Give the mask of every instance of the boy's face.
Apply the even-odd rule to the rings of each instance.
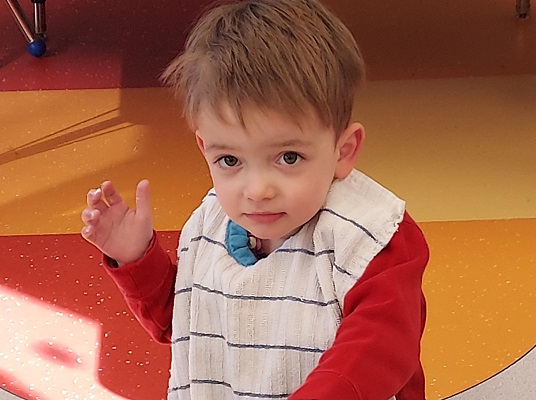
[[[255,236],[268,242],[268,247],[276,248],[287,238],[295,233],[318,212],[324,203],[333,178],[344,178],[349,172],[348,168],[340,168],[341,152],[333,131],[325,127],[312,117],[300,125],[273,113],[257,111],[247,113],[246,128],[242,127],[239,122],[226,117],[226,123],[212,113],[201,111],[197,120],[197,142],[208,164],[218,199],[223,209],[232,220]]]

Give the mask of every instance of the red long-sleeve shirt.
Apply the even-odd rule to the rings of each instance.
[[[385,400],[396,394],[396,400],[421,400],[425,398],[424,375],[420,360],[420,341],[424,327],[426,315],[425,301],[421,288],[423,272],[428,260],[428,248],[422,233],[410,216],[405,214],[404,219],[389,243],[370,263],[363,274],[345,297],[342,321],[332,346],[323,354],[318,363],[302,385],[290,396],[288,400]],[[171,339],[171,326],[173,311],[174,287],[177,267],[159,245],[155,235],[153,241],[144,257],[138,261],[114,269],[106,259],[106,270],[119,287],[132,311],[154,340],[163,343],[169,343]]]

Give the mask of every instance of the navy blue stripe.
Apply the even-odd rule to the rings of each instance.
[[[225,293],[224,292],[206,287],[199,284],[194,284],[193,287],[200,290],[210,293],[217,294],[229,299],[247,300],[260,301],[288,301],[297,302],[305,304],[309,304],[324,307],[339,303],[337,299],[335,299],[325,302],[309,299],[305,299],[293,296],[264,296],[242,295],[236,295]]]
[[[300,253],[315,257],[322,256],[328,254],[333,254],[335,250],[331,249],[322,250],[318,252],[315,252],[311,250],[303,248],[280,248],[274,251],[277,253]],[[190,241],[193,242],[204,240],[209,243],[217,245],[221,247],[227,251],[227,248],[225,244],[221,242],[204,235],[203,235],[192,238]],[[181,252],[190,250],[186,247],[182,249],[181,248]]]
[[[361,230],[368,236],[378,244],[382,245],[382,243],[366,228],[357,222],[333,211],[333,210],[327,208],[323,208],[319,211],[327,212],[341,219],[350,223],[355,226]]]
[[[214,338],[226,340],[225,339],[224,335],[206,333],[196,332],[191,332],[189,333],[193,336],[200,337]]]
[[[189,249],[189,247],[185,247],[183,248],[182,248],[178,251],[181,252],[187,252]]]
[[[176,295],[182,294],[184,293],[191,292],[192,290],[191,286],[190,288],[184,288],[176,291],[175,294]]]
[[[193,379],[192,382],[194,384],[202,384],[221,385],[225,386],[232,390],[234,395],[241,397],[247,397],[262,398],[271,399],[286,398],[290,396],[290,393],[282,394],[275,394],[259,393],[245,392],[237,391],[232,388],[231,384],[223,381],[209,380]]]
[[[312,348],[296,346],[284,345],[250,344],[243,344],[227,342],[230,347],[244,349],[250,348],[253,349],[276,350],[289,350],[307,353],[319,353],[321,354],[325,352],[325,349],[317,348]]]
[[[274,252],[291,253],[302,253],[311,256],[318,257],[327,254],[333,254],[335,250],[329,249],[320,251],[316,253],[311,250],[303,248],[284,248],[282,249],[278,249]],[[209,243],[217,245],[221,247],[227,251],[227,248],[225,244],[221,242],[204,235],[196,237],[191,239],[191,242],[199,241],[204,240]],[[188,247],[183,250],[188,250]]]
[[[232,348],[247,349],[247,348],[254,349],[277,350],[290,350],[302,352],[313,353],[324,353],[326,349],[303,347],[299,346],[283,345],[254,344],[233,343],[226,340],[224,336],[218,334],[214,334],[197,332],[191,332],[191,336],[199,337],[215,339],[221,339],[225,341],[228,346]]]
[[[281,248],[274,251],[277,253],[302,253],[311,256],[318,257],[327,254],[333,254],[334,250],[329,249],[320,251],[316,253],[310,250],[301,248]]]
[[[195,237],[190,240],[192,242],[194,242],[204,240],[212,244],[214,244],[220,246],[224,249],[227,250],[227,249],[224,243],[220,242],[210,238],[210,237],[202,235],[202,236]]]
[[[241,397],[267,398],[277,399],[278,398],[286,398],[290,396],[290,393],[282,394],[276,394],[258,393],[237,391],[233,389],[229,383],[223,381],[195,379],[191,382],[195,384],[200,384],[221,385],[225,386],[232,390],[234,395]],[[174,392],[181,390],[190,389],[191,385],[187,384],[182,386],[174,387],[170,387],[168,390],[168,394]]]
[[[176,339],[172,340],[171,344],[175,344],[180,342],[189,341],[190,339],[190,337],[188,336],[183,336],[185,337],[180,337]]]
[[[192,386],[190,384],[186,384],[188,385],[185,385],[177,387],[170,387],[168,390],[168,394],[176,391],[188,389]]]
[[[334,266],[338,271],[351,277],[357,280],[359,277],[349,272],[336,264],[334,264]]]

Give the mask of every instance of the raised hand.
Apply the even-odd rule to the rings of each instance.
[[[80,214],[85,225],[81,232],[83,237],[98,248],[109,257],[117,261],[121,265],[138,260],[144,255],[150,244],[153,232],[153,226],[149,190],[149,184],[148,180],[141,180],[138,185],[136,191],[136,208],[131,210],[110,181],[103,182],[100,188],[90,190],[87,195],[87,208]]]

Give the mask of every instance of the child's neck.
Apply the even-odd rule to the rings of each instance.
[[[262,244],[261,250],[267,255],[269,254],[278,248],[283,244],[286,239],[282,238],[280,239],[263,239],[261,240]]]

